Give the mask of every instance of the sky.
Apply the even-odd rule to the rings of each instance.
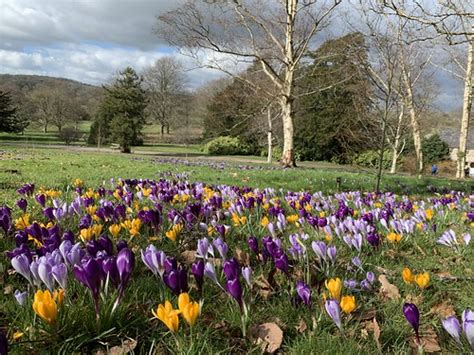
[[[178,57],[188,69],[195,68],[195,64],[189,58],[181,56],[175,49],[170,47],[154,34],[153,29],[156,24],[156,16],[172,9],[178,0],[0,0],[0,73],[45,75],[56,77],[63,77],[91,84],[98,85],[110,82],[116,73],[128,65],[140,71],[154,63],[158,58],[169,55]],[[437,79],[441,89],[437,102],[438,106],[447,111],[458,108],[462,102],[461,85],[446,74],[438,73]],[[187,71],[190,88],[196,88],[223,75],[216,71],[201,68]]]

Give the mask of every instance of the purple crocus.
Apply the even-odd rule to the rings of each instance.
[[[119,293],[123,293],[124,290],[129,281],[134,267],[135,261],[135,256],[133,252],[128,248],[124,248],[118,253],[116,261],[117,269],[119,277],[120,282],[119,287]]]
[[[288,270],[289,266],[288,258],[287,256],[281,248],[277,248],[274,252],[272,256],[273,256],[273,260],[276,268],[280,270],[286,274],[288,274]]]
[[[239,276],[240,267],[238,262],[235,258],[231,258],[231,259],[225,261],[223,265],[223,270],[227,280],[238,278]]]
[[[297,293],[300,298],[305,304],[306,306],[311,307],[311,290],[309,286],[302,281],[298,281],[296,285],[296,289]]]
[[[35,195],[35,200],[43,207],[45,207],[46,200],[46,196],[43,194],[39,194]]]
[[[419,311],[416,305],[411,303],[405,303],[403,306],[403,313],[406,319],[410,325],[411,325],[415,332],[417,339],[419,343],[419,332],[420,316]]]
[[[329,246],[327,250],[327,255],[332,264],[334,264],[336,260],[337,250],[338,249],[334,246]]]
[[[259,250],[258,239],[254,236],[250,236],[248,239],[248,245],[250,249],[251,250],[257,255],[259,254]]]
[[[466,309],[462,314],[462,320],[464,333],[472,350],[474,350],[474,313],[471,309]]]
[[[14,296],[17,302],[20,306],[22,306],[26,303],[28,296],[28,292],[26,291],[21,292],[20,290],[16,290],[14,293]]]
[[[228,280],[226,284],[226,288],[230,295],[238,302],[239,306],[242,306],[242,289],[241,284],[239,278],[235,278],[235,279]]]
[[[242,275],[249,287],[251,287],[252,283],[252,269],[248,266],[246,267],[242,267],[241,271],[242,273]]]
[[[66,289],[67,285],[67,276],[68,278],[67,272],[67,268],[65,264],[64,263],[60,263],[51,267],[51,273],[54,279],[61,287],[61,288]]]
[[[311,245],[313,250],[320,260],[326,260],[326,258],[327,246],[325,242],[321,241],[313,241]]]
[[[203,290],[202,289],[204,274],[205,263],[201,260],[197,260],[199,261],[194,262],[191,267],[191,271],[196,281],[197,286],[199,291]]]
[[[28,258],[25,254],[21,254],[16,256],[11,260],[11,263],[16,272],[20,274],[24,277],[31,283],[32,281],[30,267],[30,262]]]
[[[28,204],[27,200],[23,198],[20,199],[16,201],[16,204],[25,214]]]
[[[147,267],[152,271],[155,276],[159,275],[161,279],[165,270],[164,267],[164,263],[166,259],[166,255],[163,251],[157,250],[154,245],[149,245],[146,249],[141,251],[141,256],[142,260]]]
[[[328,299],[325,303],[325,307],[326,311],[338,328],[342,331],[341,312],[340,306],[338,301],[333,299]]]
[[[94,258],[88,258],[87,260],[83,260],[81,264],[76,264],[73,269],[75,277],[90,290],[94,300],[95,306],[96,316],[99,317],[99,295],[101,287],[103,277],[102,268],[98,261]]]
[[[214,239],[213,244],[213,245],[218,251],[221,256],[221,258],[225,261],[228,250],[228,247],[226,243],[224,242],[222,238],[218,237],[220,238]]]

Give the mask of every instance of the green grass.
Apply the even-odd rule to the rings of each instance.
[[[113,316],[109,316],[112,297],[105,301],[100,325],[96,322],[90,294],[74,280],[70,279],[70,288],[62,309],[59,329],[50,329],[31,311],[31,299],[25,307],[18,307],[10,293],[0,292],[0,328],[5,325],[28,334],[12,345],[12,353],[90,353],[115,346],[130,338],[138,340],[137,353],[181,353],[185,354],[218,353],[241,353],[260,354],[260,348],[249,339],[242,338],[240,331],[240,318],[235,303],[216,287],[208,287],[205,294],[202,315],[191,334],[187,326],[181,325],[182,329],[176,340],[157,319],[152,319],[151,310],[166,299],[172,299],[170,292],[159,283],[144,266],[140,259],[138,250],[149,244],[146,237],[134,243],[137,258],[135,270],[123,304]],[[0,148],[0,204],[6,203],[12,206],[17,197],[15,190],[25,182],[34,182],[37,187],[44,186],[71,192],[71,182],[80,177],[88,187],[95,187],[112,178],[169,178],[176,173],[186,173],[190,181],[291,190],[322,191],[327,194],[336,192],[336,177],[342,177],[342,190],[373,190],[375,175],[370,172],[349,172],[348,168],[326,164],[311,164],[306,167],[288,170],[242,170],[236,160],[243,157],[221,158],[229,165],[224,169],[157,162],[153,156],[132,154],[84,152],[53,149],[27,149],[5,146]],[[411,353],[407,340],[412,333],[401,312],[402,300],[417,298],[422,316],[422,333],[432,326],[445,354],[459,351],[441,328],[439,317],[430,313],[432,307],[444,301],[453,305],[458,316],[467,307],[473,308],[474,249],[472,245],[461,255],[454,254],[452,250],[436,245],[434,233],[416,232],[412,237],[395,246],[385,243],[379,251],[365,251],[361,256],[364,265],[372,270],[385,269],[391,282],[400,289],[402,299],[398,301],[383,301],[376,295],[357,295],[361,312],[374,310],[381,329],[380,341],[383,353]],[[280,352],[291,354],[335,354],[378,353],[371,331],[363,335],[366,324],[354,318],[345,321],[344,339],[324,312],[318,295],[319,304],[314,304],[311,311],[304,307],[291,305],[289,289],[282,286],[267,300],[257,296],[251,309],[251,325],[274,321],[284,331],[284,338]],[[427,197],[427,184],[438,188],[469,190],[473,186],[466,182],[426,177],[422,180],[406,176],[385,176],[382,185],[384,189],[401,193],[406,192]],[[399,274],[405,265],[418,272],[429,271],[432,277],[430,287],[423,291],[403,283]],[[446,209],[444,217],[438,220],[438,234],[448,228],[467,231],[467,227],[460,212]],[[25,281],[18,275],[7,273],[8,266],[4,258],[0,256],[0,284],[5,289],[24,289]],[[167,240],[161,241],[160,248],[177,255],[202,236],[193,231],[188,240],[176,245]],[[338,245],[338,266],[330,272],[333,277],[343,275],[354,253]],[[238,248],[244,249],[248,230],[236,230],[229,238],[231,252]],[[0,238],[0,250],[11,250],[13,242]],[[434,276],[441,272],[448,272],[457,279],[447,280]],[[319,286],[314,292],[322,292],[324,277],[315,273]],[[285,285],[285,276],[278,274],[276,280],[277,284]],[[296,329],[302,320],[309,328],[302,332]],[[268,275],[268,265],[257,269],[259,274]],[[175,152],[182,151],[180,146],[164,146]],[[257,161],[248,165],[259,166]],[[260,228],[257,234],[265,234]]]

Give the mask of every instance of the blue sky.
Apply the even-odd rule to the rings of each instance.
[[[0,73],[45,75],[57,77],[64,77],[91,84],[99,85],[110,81],[117,72],[127,66],[131,66],[140,71],[154,63],[159,57],[172,55],[179,58],[187,68],[195,68],[195,63],[189,58],[179,55],[175,49],[168,46],[154,34],[153,29],[156,23],[156,16],[176,7],[177,0],[0,0]],[[436,104],[446,111],[460,107],[462,100],[462,84],[443,73],[437,73],[436,78],[440,90]],[[220,77],[221,73],[207,69],[188,70],[189,88],[196,88],[213,79]]]

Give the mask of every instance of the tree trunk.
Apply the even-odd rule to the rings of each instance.
[[[421,178],[423,170],[423,156],[421,140],[421,135],[420,128],[417,115],[415,110],[413,93],[412,89],[411,82],[409,75],[405,69],[403,69],[403,80],[406,91],[406,106],[409,110],[411,122],[413,137],[415,150],[417,165],[417,172],[418,178]]]
[[[468,44],[468,57],[465,75],[464,84],[463,106],[459,142],[457,162],[457,169],[456,178],[463,178],[465,175],[464,171],[466,163],[467,143],[469,128],[470,115],[472,104],[472,93],[473,79],[472,77],[474,49],[474,35],[471,33]],[[474,31],[474,25],[471,30]]]
[[[294,136],[293,113],[293,105],[291,100],[285,98],[281,103],[283,126],[283,151],[281,159],[281,165],[284,167],[294,167],[296,166],[294,154]]]
[[[399,149],[401,134],[401,128],[404,115],[404,111],[403,106],[399,115],[396,132],[394,140],[394,143],[392,147],[392,151],[393,153],[391,166],[390,170],[390,174],[395,174],[396,172],[396,168],[399,155]]]
[[[161,124],[161,135],[163,138],[165,130],[165,125]]]
[[[170,125],[168,125],[170,124],[166,125],[166,132],[169,136],[170,132]]]
[[[267,109],[268,130],[267,136],[268,152],[267,159],[267,163],[270,164],[272,163],[272,127],[271,110],[271,106],[269,105]]]
[[[97,139],[98,149],[100,149],[101,145],[101,125],[99,122],[98,127],[98,134]]]
[[[48,124],[46,121],[43,126],[43,129],[44,133],[47,133],[48,128]]]
[[[389,104],[388,99],[385,103],[385,108],[382,123],[382,136],[380,141],[379,162],[378,168],[377,171],[376,188],[376,192],[379,193],[380,191],[380,185],[382,176],[383,168],[383,161],[385,146],[386,134],[387,126],[387,122],[389,111]]]

